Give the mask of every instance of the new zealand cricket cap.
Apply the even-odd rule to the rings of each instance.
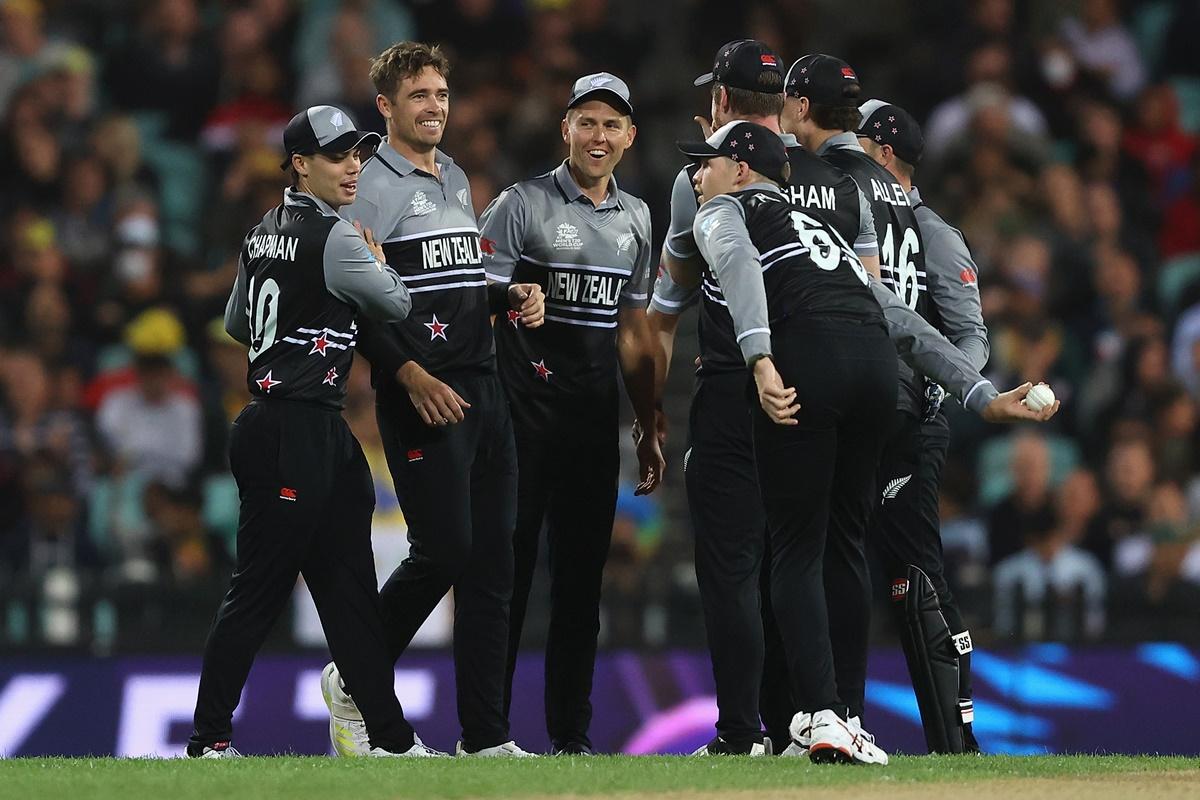
[[[916,166],[922,157],[924,143],[922,131],[915,119],[903,108],[873,98],[860,106],[859,110],[863,118],[856,135],[866,137],[877,143],[890,145],[897,156],[909,164]]]
[[[378,133],[356,130],[353,120],[344,112],[332,106],[322,105],[311,107],[295,115],[285,128],[283,142],[287,158],[280,167],[285,170],[290,166],[292,154],[311,155],[315,153],[336,154],[358,149],[365,142],[377,146],[382,141]]]
[[[701,86],[715,82],[730,87],[756,92],[777,93],[779,82],[768,80],[764,85],[763,74],[773,73],[782,77],[779,57],[763,43],[752,39],[732,40],[717,51],[712,71],[695,78],[694,85]]]
[[[578,79],[573,86],[567,106],[568,110],[590,99],[602,99],[623,113],[629,115],[633,114],[629,86],[622,80],[611,73],[601,72],[584,76]]]
[[[752,169],[766,177],[781,183],[787,183],[788,155],[780,135],[761,125],[743,121],[733,121],[721,127],[706,140],[697,142],[677,142],[678,149],[686,155],[699,159],[708,159],[716,157],[728,157],[737,162],[745,162]]]
[[[832,106],[858,106],[861,87],[857,74],[844,60],[825,54],[808,54],[793,63],[786,76],[784,89],[786,96],[796,98],[807,97],[811,103]]]

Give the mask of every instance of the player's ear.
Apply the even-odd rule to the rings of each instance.
[[[560,126],[562,138],[564,142],[569,142],[569,122],[570,110],[567,113],[561,121]]]
[[[751,169],[748,163],[743,161],[737,161],[735,163],[737,171],[737,178],[736,178],[738,185],[744,184],[748,181]]]
[[[387,97],[381,93],[375,97],[377,111],[386,119],[391,119],[391,104]]]
[[[881,157],[884,167],[889,166],[895,157],[893,147],[889,144],[883,144],[880,148]]]
[[[637,131],[636,125],[630,123],[626,133],[627,137],[626,148],[632,145],[636,137]]]
[[[308,177],[306,160],[304,156],[299,154],[292,154],[291,159],[291,166],[298,176],[303,177]]]

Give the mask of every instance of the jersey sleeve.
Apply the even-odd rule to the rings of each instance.
[[[689,289],[681,287],[671,279],[669,269],[659,268],[649,306],[661,314],[679,315],[697,302],[700,292],[699,286]]]
[[[231,293],[226,305],[224,316],[224,326],[227,333],[240,343],[248,346],[253,342],[249,322],[249,303],[247,279],[245,264],[245,252],[244,247],[239,257],[237,273]]]
[[[672,256],[682,259],[689,258],[697,254],[697,246],[693,232],[693,225],[697,212],[697,199],[686,168],[678,173],[672,188],[670,207],[670,224],[664,247]]]
[[[937,309],[945,336],[964,352],[976,369],[982,369],[990,355],[988,333],[983,317],[977,277],[978,271],[964,239],[960,233],[939,219],[936,227],[926,242],[925,263],[930,296]]]
[[[889,334],[904,361],[920,372],[932,378],[961,400],[964,406],[978,413],[999,394],[992,384],[981,376],[964,354],[878,280],[872,276],[870,283],[871,291],[884,312]]]
[[[858,236],[853,243],[853,249],[859,257],[879,256],[879,246],[873,212],[870,204],[860,186],[858,191],[860,223]]]
[[[411,308],[411,296],[396,272],[390,267],[376,259],[363,238],[349,223],[339,220],[330,230],[324,251],[323,266],[326,288],[333,296],[353,306],[366,316],[381,322],[401,321],[406,318]]]
[[[651,225],[648,207],[641,203],[638,209],[635,229],[637,234],[637,250],[635,266],[630,278],[620,293],[620,306],[645,309],[647,306],[652,259],[651,250]]]
[[[351,223],[358,222],[364,230],[370,230],[377,242],[382,243],[391,238],[397,226],[397,221],[395,211],[384,208],[383,204],[370,197],[361,188],[353,204],[341,207],[337,213],[345,220]]]
[[[700,253],[711,267],[721,287],[735,328],[736,339],[748,364],[753,357],[772,353],[765,286],[763,281],[760,255],[750,239],[742,205],[727,195],[720,195],[705,203],[698,211],[694,225],[694,235]]]
[[[528,220],[528,208],[523,194],[515,186],[507,189],[489,204],[480,217],[480,243],[485,272],[488,282],[506,284],[511,282],[515,267],[522,254],[524,237]]]

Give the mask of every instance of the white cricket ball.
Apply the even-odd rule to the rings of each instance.
[[[1046,407],[1052,405],[1055,401],[1055,395],[1051,388],[1045,383],[1038,383],[1032,387],[1022,402],[1028,408],[1036,412],[1040,411]]]

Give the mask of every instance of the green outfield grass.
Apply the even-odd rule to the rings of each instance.
[[[300,800],[311,798],[468,798],[620,795],[625,798],[684,797],[724,798],[841,797],[893,798],[954,796],[974,800],[995,797],[1054,797],[1058,798],[1159,797],[1200,798],[1200,758],[1103,756],[1039,757],[894,757],[888,768],[817,766],[795,759],[643,757],[606,756],[590,758],[549,758],[501,761],[342,759],[314,757],[279,757],[216,761],[41,758],[0,761],[0,798],[83,800],[94,798],[165,798],[169,800],[225,800],[236,797]]]

